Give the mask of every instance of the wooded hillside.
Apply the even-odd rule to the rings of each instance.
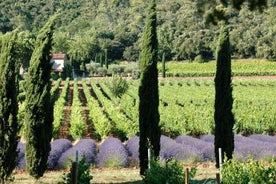
[[[44,24],[51,15],[58,11],[62,12],[57,26],[57,30],[54,35],[54,44],[53,52],[65,52],[69,54],[69,58],[77,63],[87,63],[96,58],[101,58],[107,49],[109,61],[121,60],[136,61],[139,57],[141,38],[145,15],[145,3],[141,0],[62,0],[56,1],[52,0],[42,1],[10,0],[0,1],[0,30],[3,34],[16,28],[23,32],[21,35],[26,38],[24,43],[28,45],[35,36],[37,32]],[[198,11],[196,1],[186,0],[158,0],[157,5],[159,56],[160,61],[163,53],[166,55],[166,60],[208,60],[214,57],[214,46],[217,39],[219,27],[205,24],[205,19]],[[276,2],[273,0],[268,0],[268,8],[262,13],[256,11],[251,13],[246,7],[238,11],[229,8],[231,25],[230,28],[230,38],[232,46],[232,56],[238,58],[263,58],[272,60],[276,60],[276,20],[274,16],[276,13]]]

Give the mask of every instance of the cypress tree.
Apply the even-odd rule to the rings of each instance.
[[[108,68],[108,50],[106,49],[104,50],[105,56],[105,64],[107,70]]]
[[[26,104],[25,119],[26,129],[25,133],[26,145],[26,158],[27,170],[31,176],[37,179],[41,177],[44,173],[47,168],[47,161],[50,150],[50,142],[52,137],[53,107],[53,103],[51,103],[50,89],[51,89],[50,73],[51,71],[50,56],[50,52],[52,45],[52,39],[54,27],[56,16],[52,16],[49,20],[41,30],[40,30],[36,40],[35,48],[31,58],[28,78],[26,84],[27,88],[26,93]]]
[[[12,172],[16,166],[17,150],[18,138],[17,138],[19,127],[17,120],[18,105],[17,104],[18,86],[18,82],[19,64],[16,58],[16,33],[14,32],[8,34],[3,37],[1,50],[0,63],[0,183],[5,183],[9,178]]]
[[[215,146],[216,166],[219,167],[219,148],[223,149],[222,150],[223,161],[225,155],[228,159],[232,159],[232,155],[234,150],[234,135],[233,131],[234,121],[234,116],[232,112],[233,99],[232,95],[231,74],[231,56],[230,49],[229,32],[227,24],[224,22],[221,28],[219,40],[216,53],[217,65],[216,69],[215,84],[215,111],[214,115],[215,125]]]
[[[139,106],[139,124],[140,136],[139,149],[140,171],[140,175],[145,175],[145,172],[148,166],[148,154],[147,150],[150,146],[153,150],[154,157],[159,157],[160,145],[160,139],[161,133],[159,123],[160,117],[158,109],[159,104],[158,83],[157,57],[158,51],[158,43],[156,29],[156,5],[155,0],[150,0],[150,5],[148,11],[148,15],[145,23],[143,35],[141,56],[140,60],[139,65],[141,72],[141,76],[139,88],[139,97],[140,101]]]
[[[166,76],[166,71],[165,58],[165,53],[163,53],[162,58],[162,77],[165,78]]]

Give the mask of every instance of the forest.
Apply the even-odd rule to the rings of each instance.
[[[42,1],[10,0],[0,1],[0,35],[15,29],[20,30],[21,49],[25,56],[24,66],[28,67],[28,62],[31,55],[35,38],[38,31],[45,23],[51,15],[59,11],[60,15],[54,35],[54,45],[52,51],[54,53],[64,52],[68,54],[70,61],[74,63],[74,67],[78,68],[83,64],[99,60],[106,52],[108,56],[108,62],[121,61],[138,61],[141,47],[141,40],[144,23],[146,3],[141,0],[62,0],[56,1],[52,0]],[[183,0],[157,0],[157,27],[159,47],[159,61],[164,53],[166,61],[199,61],[206,61],[214,59],[215,45],[219,32],[219,26],[206,23],[206,18],[200,12],[198,6],[199,1]],[[227,11],[230,23],[230,30],[231,52],[233,58],[258,58],[272,60],[276,60],[276,20],[274,16],[276,12],[276,2],[272,0],[268,0],[268,6],[263,12],[255,11],[250,11],[245,7],[238,11],[229,7]]]

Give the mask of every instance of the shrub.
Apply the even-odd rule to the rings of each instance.
[[[236,159],[243,160],[245,160],[249,158],[249,157],[253,157],[255,159],[260,160],[258,159],[270,160],[274,158],[275,158],[276,152],[276,145],[275,143],[253,139],[239,135],[235,135],[235,151],[234,151]]]
[[[275,184],[276,178],[276,165],[274,161],[270,162],[267,166],[262,162],[257,161],[251,158],[246,162],[243,163],[234,159],[230,161],[224,163],[222,167],[222,183],[233,184],[241,184],[245,183],[256,184]]]
[[[134,138],[129,139],[126,143],[126,147],[128,151],[130,158],[130,164],[133,165],[139,165],[139,137],[137,136],[132,137]]]
[[[268,142],[276,143],[276,137],[274,136],[265,135],[261,134],[252,134],[254,135],[250,135],[249,138],[256,140]]]
[[[58,161],[61,155],[70,148],[72,147],[72,145],[70,141],[66,139],[60,139],[53,141],[51,144],[51,149],[50,153],[48,157],[47,166],[48,164],[48,169],[52,170],[56,168]]]
[[[163,184],[170,183],[177,184],[184,183],[185,178],[183,168],[181,164],[179,164],[177,160],[173,160],[163,161],[158,160],[156,161],[151,161],[150,167],[151,168],[147,170],[146,173],[145,177],[143,178],[143,182],[147,184]],[[193,170],[194,172],[190,172],[194,175],[190,175],[190,178],[193,178],[195,174],[195,170],[194,168]]]
[[[90,165],[89,163],[88,165],[84,155],[81,160],[78,163],[77,168],[78,166],[78,170],[77,175],[78,173],[77,179],[77,183],[80,184],[90,184],[90,180],[94,179],[92,175],[90,175]],[[63,175],[63,182],[59,184],[71,184],[72,182],[72,167],[70,171],[70,172],[66,174]]]
[[[120,140],[116,138],[108,138],[102,143],[99,149],[99,151],[97,159],[97,166],[102,167],[117,167],[115,168],[125,167],[129,165],[128,160],[128,154],[126,150]]]
[[[108,84],[110,90],[115,97],[117,97],[121,98],[122,95],[128,90],[129,86],[127,81],[120,76],[118,75],[113,75],[112,80],[109,84],[109,86]]]
[[[17,160],[16,158],[17,164],[17,168],[20,169],[25,169],[26,167],[25,152],[25,145],[26,147],[25,143],[19,142],[17,147],[18,153]]]
[[[183,145],[178,143],[174,140],[170,139],[170,138],[163,135],[161,137],[161,143],[160,158],[163,159],[176,159],[180,161],[191,162],[196,162],[201,160],[200,154],[199,150],[195,147],[194,147],[187,145]]]
[[[102,67],[99,67],[97,70],[98,75],[101,76],[106,76],[107,74],[107,69]]]
[[[214,144],[212,143],[206,142],[196,138],[194,138],[190,136],[179,136],[174,140],[178,143],[183,144],[181,145],[186,146],[197,149],[199,151],[199,155],[200,155],[202,160],[205,161],[210,160],[208,161],[213,161],[215,159],[214,154]]]
[[[113,64],[109,66],[107,72],[108,75],[117,75],[118,74],[119,75],[124,72],[125,66]]]
[[[82,139],[79,141],[72,147],[62,154],[58,161],[57,166],[58,169],[61,169],[68,168],[69,164],[71,163],[70,160],[72,161],[75,157],[76,151],[78,151],[80,158],[84,156],[85,156],[86,160],[87,163],[91,163],[95,162],[96,154],[96,144],[94,140],[90,139]]]

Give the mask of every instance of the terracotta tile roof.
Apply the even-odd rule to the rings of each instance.
[[[62,53],[54,53],[56,54],[52,54],[52,58],[57,59],[64,59],[66,56],[66,54]]]

